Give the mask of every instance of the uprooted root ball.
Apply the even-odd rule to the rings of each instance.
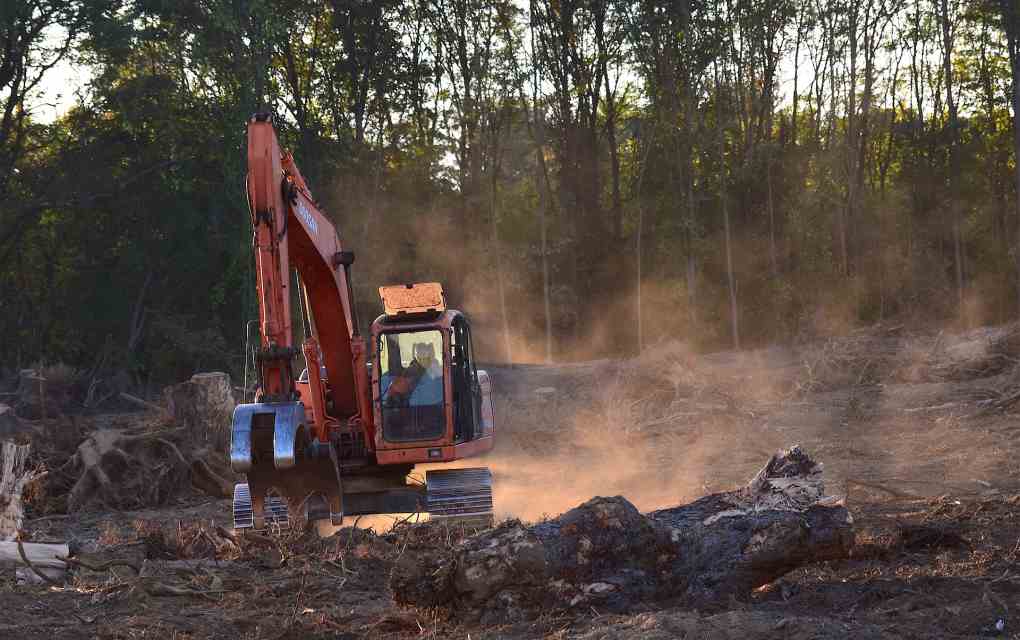
[[[54,472],[54,482],[65,486],[54,486],[51,493],[67,491],[67,512],[86,510],[94,506],[123,509],[132,509],[166,504],[192,487],[218,497],[229,495],[230,483],[208,463],[204,450],[192,451],[174,441],[174,432],[165,430],[140,433],[116,429],[96,430],[77,447],[76,451],[66,463]]]

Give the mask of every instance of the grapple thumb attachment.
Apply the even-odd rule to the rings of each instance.
[[[263,469],[270,467],[280,470],[293,468],[301,455],[305,433],[305,408],[301,401],[295,402],[237,404],[233,414],[230,462],[234,473],[248,473],[257,467]]]

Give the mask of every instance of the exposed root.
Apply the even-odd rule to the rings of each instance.
[[[109,429],[94,432],[78,446],[74,454],[53,474],[54,480],[49,493],[57,495],[67,492],[66,507],[69,512],[80,511],[96,506],[121,509],[132,509],[165,504],[177,496],[193,487],[216,497],[229,495],[230,483],[212,468],[205,458],[207,452],[184,449],[172,439],[179,433],[170,429],[139,434],[125,430]]]

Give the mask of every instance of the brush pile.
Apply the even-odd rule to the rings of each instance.
[[[1020,377],[1020,323],[996,328],[984,328],[953,336],[942,333],[932,336],[902,334],[901,330],[890,330],[870,328],[799,349],[802,371],[795,385],[795,391],[802,393],[830,391],[854,386],[899,383],[908,384],[962,382],[991,379],[1008,374],[1010,380],[987,393],[984,399],[994,399],[997,408],[1002,409],[1001,399],[1011,404],[1020,398],[1008,399],[1006,389],[1015,389],[1014,380]]]
[[[234,479],[227,465],[230,417],[234,404],[228,375],[224,374],[200,374],[188,381],[168,388],[164,394],[170,408],[128,396],[147,411],[103,416],[100,421],[72,414],[35,422],[35,457],[46,470],[41,497],[32,504],[38,513],[75,512],[99,508],[136,509],[167,504],[196,490],[217,498],[231,495]]]

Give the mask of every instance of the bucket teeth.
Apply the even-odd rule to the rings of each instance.
[[[482,521],[491,522],[493,514],[492,485],[492,476],[489,468],[466,468],[460,469],[431,470],[426,473],[426,506],[431,519],[447,519],[461,521]]]
[[[233,500],[233,521],[235,529],[254,529],[254,509],[248,483],[235,484]],[[264,519],[267,526],[286,528],[290,527],[289,510],[286,500],[277,496],[268,496],[264,502]]]

